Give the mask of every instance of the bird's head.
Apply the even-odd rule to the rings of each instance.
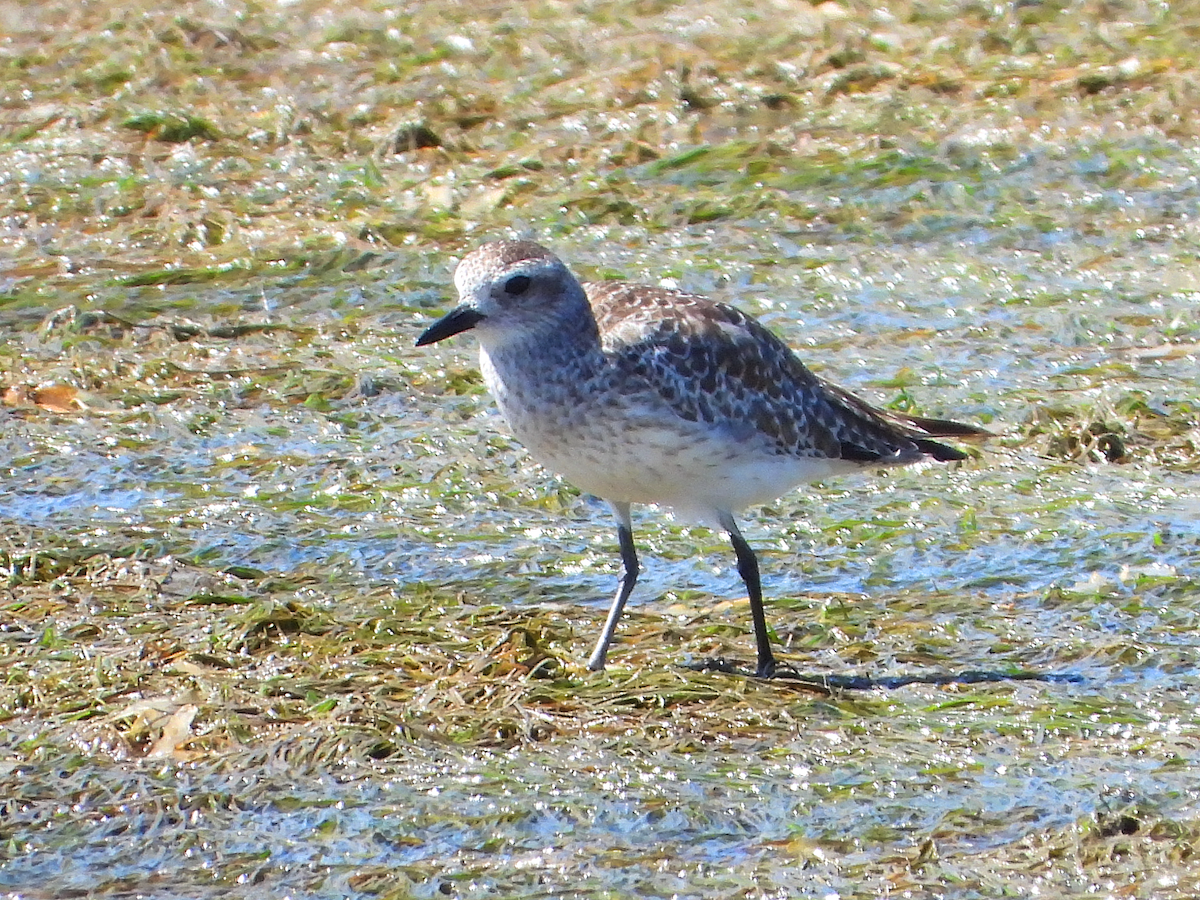
[[[425,330],[417,340],[417,346],[427,345],[476,328],[485,344],[495,344],[542,334],[551,334],[564,318],[588,310],[586,296],[577,280],[554,254],[537,244],[521,241],[499,241],[484,244],[466,256],[456,268],[454,280],[459,296],[459,305]]]

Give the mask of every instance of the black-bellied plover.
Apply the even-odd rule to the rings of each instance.
[[[587,666],[602,670],[617,623],[640,573],[629,514],[632,503],[657,504],[724,531],[730,539],[749,600],[757,648],[757,676],[772,677],[776,668],[764,615],[758,562],[734,521],[734,512],[773,500],[803,482],[876,467],[964,459],[968,454],[931,439],[937,437],[976,438],[988,433],[971,425],[884,412],[812,374],[782,340],[743,312],[700,296],[647,285],[623,283],[581,284],[555,255],[535,243],[499,240],[480,247],[461,260],[454,277],[461,304],[424,331],[416,345],[427,345],[474,328],[480,341],[483,377],[515,436],[538,461],[584,491],[606,500],[616,516],[623,572],[602,633]]]

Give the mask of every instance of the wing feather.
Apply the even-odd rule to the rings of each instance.
[[[929,439],[933,437],[977,438],[988,434],[974,427],[955,422],[887,413],[814,375],[784,342],[751,317],[734,308],[691,294],[632,283],[585,284],[600,333],[602,349],[624,382],[639,384],[680,418],[723,430],[735,440],[764,440],[777,454],[883,464],[906,464],[928,456],[940,460],[965,459],[966,453]]]

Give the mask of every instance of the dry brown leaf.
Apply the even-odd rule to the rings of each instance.
[[[198,707],[192,704],[183,705],[173,714],[164,727],[162,735],[148,751],[147,756],[151,758],[158,757],[176,757],[181,755],[177,750],[178,746],[191,739],[191,724],[198,711]]]
[[[22,385],[11,385],[0,392],[0,404],[9,407],[23,407],[36,406],[46,411],[63,413],[75,412],[88,407],[79,395],[77,389],[68,385],[50,384],[34,388],[30,388]]]
[[[49,385],[33,389],[30,393],[31,400],[39,407],[52,412],[72,412],[86,407],[79,397],[76,389],[67,385]]]
[[[4,389],[0,397],[0,403],[8,407],[16,407],[30,405],[32,402],[26,389],[22,386],[12,385]]]

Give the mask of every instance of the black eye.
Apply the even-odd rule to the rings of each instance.
[[[510,295],[519,295],[523,293],[527,290],[531,283],[530,277],[522,275],[512,277],[505,282],[504,287],[504,291]]]

